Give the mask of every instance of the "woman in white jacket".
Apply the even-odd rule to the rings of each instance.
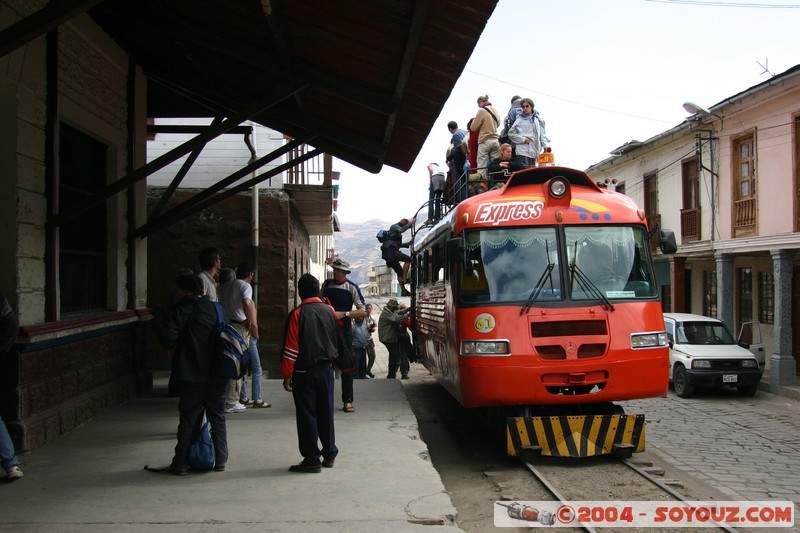
[[[522,165],[530,167],[536,166],[538,156],[548,146],[549,140],[546,134],[544,121],[534,107],[532,100],[524,97],[521,102],[522,112],[508,131],[508,137],[514,143],[517,161]]]

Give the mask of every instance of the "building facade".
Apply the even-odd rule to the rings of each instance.
[[[796,252],[800,246],[800,203],[798,169],[800,114],[800,65],[761,83],[734,95],[707,109],[688,103],[684,105],[692,114],[685,122],[646,141],[628,143],[613,152],[611,157],[586,169],[596,181],[633,197],[646,212],[649,224],[675,230],[679,252],[670,258],[655,254],[665,310],[697,313],[722,319],[733,333],[749,344],[764,346],[772,386],[795,384],[800,348],[800,269]]]

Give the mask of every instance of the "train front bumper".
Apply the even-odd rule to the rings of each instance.
[[[545,416],[539,417],[510,417],[506,419],[507,449],[508,456],[519,456],[526,460],[539,456],[566,457],[589,457],[614,454],[619,457],[628,458],[632,453],[645,451],[645,422],[644,415],[630,415],[616,414],[606,415]]]

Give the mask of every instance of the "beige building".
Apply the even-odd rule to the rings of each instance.
[[[707,109],[688,101],[684,106],[691,114],[684,123],[643,142],[632,141],[614,151],[611,157],[592,166],[586,171],[598,182],[634,198],[645,211],[652,229],[654,224],[675,231],[679,246],[677,255],[667,257],[654,250],[664,309],[714,316],[724,321],[735,335],[755,345],[763,343],[772,386],[794,384],[800,356],[800,265],[795,251],[800,247],[800,184],[798,178],[798,156],[800,149],[800,65],[729,97]]]

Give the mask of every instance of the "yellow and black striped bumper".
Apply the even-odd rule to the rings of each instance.
[[[616,453],[622,449],[641,453],[645,448],[645,422],[644,415],[581,415],[576,416],[522,417],[511,417],[506,419],[507,433],[507,448],[509,456],[524,456],[528,454],[557,457],[589,457]]]

